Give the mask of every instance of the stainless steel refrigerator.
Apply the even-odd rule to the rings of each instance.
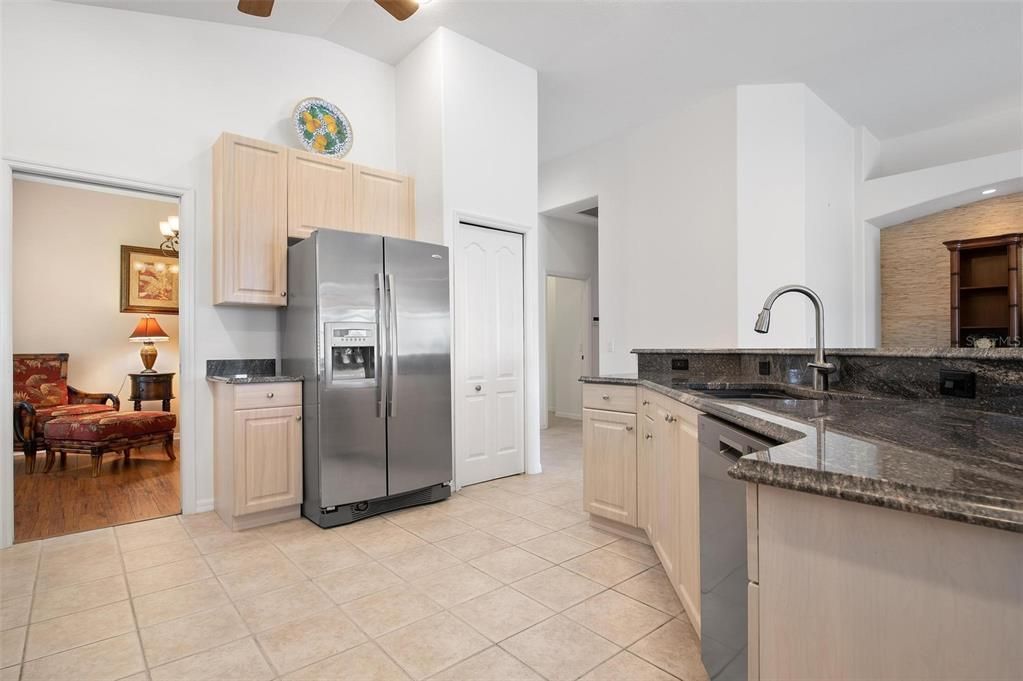
[[[330,230],[320,230],[288,248],[288,306],[281,311],[282,373],[304,376],[303,399],[304,516],[324,527],[336,526],[390,510],[448,498],[452,476],[449,278],[448,248],[423,242]]]

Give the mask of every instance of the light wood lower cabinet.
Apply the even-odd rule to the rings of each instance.
[[[355,226],[354,215],[354,179],[355,167],[352,163],[294,149],[288,149],[288,238],[306,238],[317,229],[353,230]]]
[[[589,513],[633,527],[637,526],[636,441],[636,415],[629,413],[583,409],[584,466],[584,506]]]
[[[1023,668],[1023,571],[1023,535],[1012,532],[762,485],[757,490],[758,582],[749,588],[750,679],[823,681],[845,679],[953,681],[967,679],[1019,679]]]
[[[700,631],[699,474],[698,411],[665,396],[643,388],[638,395],[639,438],[637,452],[637,525],[645,531],[660,560],[668,578],[683,604],[696,630]]]
[[[221,518],[233,529],[245,529],[286,519],[298,517],[303,494],[302,481],[302,410],[299,383],[275,383],[240,385],[214,383],[215,507]],[[258,405],[259,393],[263,396],[267,406]]]

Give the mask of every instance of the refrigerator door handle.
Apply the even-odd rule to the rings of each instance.
[[[375,360],[377,364],[378,372],[376,383],[376,393],[377,401],[376,410],[378,418],[382,418],[386,415],[384,406],[386,401],[385,388],[388,376],[387,358],[388,354],[387,335],[385,331],[386,321],[386,291],[384,273],[376,273],[377,307],[377,338],[378,356]]]
[[[388,407],[387,414],[392,417],[396,415],[396,396],[395,385],[398,368],[397,358],[398,354],[397,335],[397,324],[396,295],[394,275],[388,272],[387,276],[388,309],[389,317],[388,332],[389,330],[388,349],[389,365],[388,378],[387,403]]]

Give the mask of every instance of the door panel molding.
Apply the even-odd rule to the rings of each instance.
[[[456,225],[452,255],[454,271],[455,371],[455,441],[456,481],[459,486],[519,473],[525,471],[525,318],[524,307],[525,273],[523,234],[484,226],[460,219]]]

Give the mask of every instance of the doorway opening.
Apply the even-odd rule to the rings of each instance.
[[[12,182],[13,380],[15,413],[14,498],[14,542],[23,542],[181,513],[182,508],[179,445],[179,314],[180,276],[177,241],[180,207],[177,197],[17,173]]]
[[[592,374],[591,328],[592,324],[590,280],[564,276],[548,275],[546,279],[547,379],[548,424],[552,418],[582,420],[582,385],[579,381],[580,376]]]
[[[539,217],[542,242],[543,305],[541,338],[542,400],[542,427],[580,428],[582,416],[582,385],[579,381],[580,376],[599,374],[599,271],[598,258],[599,212],[597,197],[591,197],[543,212]]]

